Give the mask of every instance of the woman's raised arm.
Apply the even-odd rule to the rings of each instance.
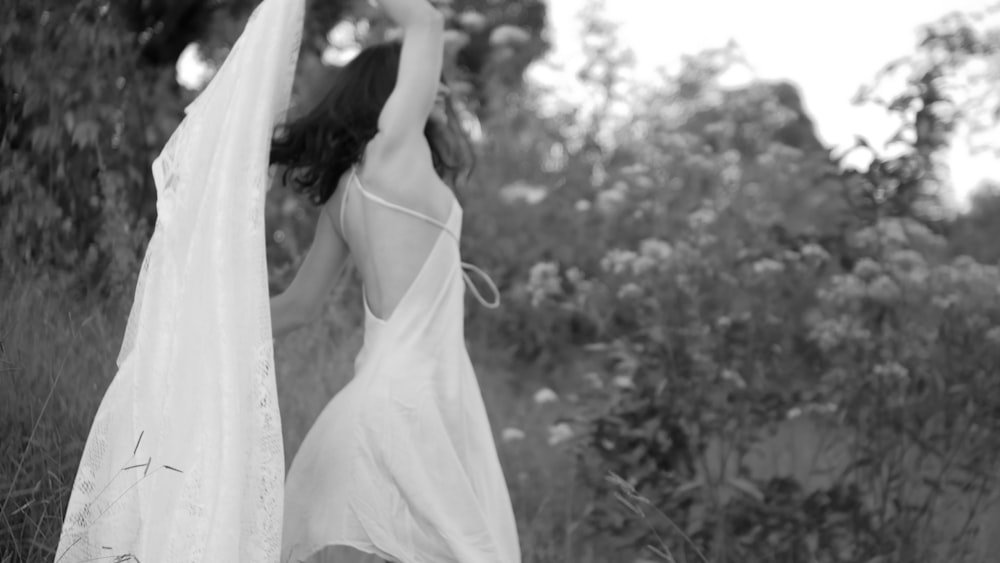
[[[396,84],[379,117],[379,143],[384,148],[391,148],[409,140],[422,137],[424,128],[433,106],[441,80],[443,62],[444,32],[443,16],[425,0],[378,0],[386,13],[403,31],[401,55]]]

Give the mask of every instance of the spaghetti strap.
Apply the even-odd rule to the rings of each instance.
[[[460,263],[464,281],[480,304],[489,309],[497,309],[500,305],[500,293],[495,283],[486,272],[474,265],[464,261]],[[434,218],[419,212],[391,202],[366,189],[357,173],[357,166],[353,166],[351,176],[363,196],[377,203],[389,208],[417,218],[436,226],[440,228],[459,244],[461,239],[449,226]],[[487,300],[481,293],[468,272],[476,273],[487,285],[493,295],[492,300]],[[342,202],[340,216],[341,228],[343,232],[344,212],[350,192],[350,179]],[[452,204],[457,206],[457,202]]]
[[[448,225],[434,218],[422,213],[389,201],[378,195],[367,190],[361,181],[357,173],[356,165],[352,170],[352,176],[360,192],[367,198],[389,208],[417,218],[434,225],[444,230],[450,235],[457,240],[459,238]]]

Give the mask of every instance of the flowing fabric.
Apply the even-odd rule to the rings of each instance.
[[[277,562],[279,557],[283,494],[284,461],[274,375],[265,250],[263,207],[268,177],[268,152],[273,129],[287,110],[301,37],[304,0],[266,0],[255,10],[223,66],[200,96],[185,110],[187,114],[152,167],[157,191],[157,222],[143,262],[115,376],[96,414],[74,483],[55,560],[61,563],[89,561],[140,561],[144,563],[217,562]]]
[[[480,389],[465,345],[463,320],[466,283],[472,283],[465,271],[482,272],[462,262],[458,248],[463,211],[455,200],[444,223],[389,202],[364,188],[354,171],[345,190],[341,221],[364,220],[363,206],[391,208],[396,220],[435,229],[438,234],[418,273],[387,320],[375,317],[365,300],[364,344],[356,360],[354,377],[327,405],[305,438],[291,466],[286,483],[282,562],[317,561],[343,563],[390,561],[401,563],[520,563],[517,527]],[[362,231],[378,231],[377,226],[365,225]]]

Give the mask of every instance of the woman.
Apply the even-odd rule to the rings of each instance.
[[[424,0],[380,0],[387,14],[403,31],[403,41],[368,47],[343,69],[335,86],[315,111],[278,129],[272,146],[271,163],[287,167],[284,175],[323,208],[312,246],[289,289],[271,300],[273,333],[281,334],[310,320],[352,255],[363,285],[364,345],[356,360],[354,378],[325,408],[304,440],[287,476],[281,561],[314,561],[316,555],[332,561],[459,562],[520,562],[516,524],[481,395],[463,339],[464,284],[471,281],[460,258],[458,243],[463,211],[440,175],[453,179],[461,166],[453,141],[458,129],[441,76],[444,45],[442,16]]]

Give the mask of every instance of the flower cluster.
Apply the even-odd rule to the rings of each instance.
[[[617,248],[609,250],[601,260],[600,267],[603,272],[617,276],[625,274],[640,276],[653,271],[660,271],[668,267],[671,259],[674,254],[674,248],[668,243],[662,240],[654,238],[647,238],[640,242],[638,251]]]
[[[539,262],[532,266],[529,273],[529,278],[525,288],[530,297],[530,301],[533,307],[537,307],[546,300],[558,295],[562,295],[562,283],[558,264],[551,262]]]

